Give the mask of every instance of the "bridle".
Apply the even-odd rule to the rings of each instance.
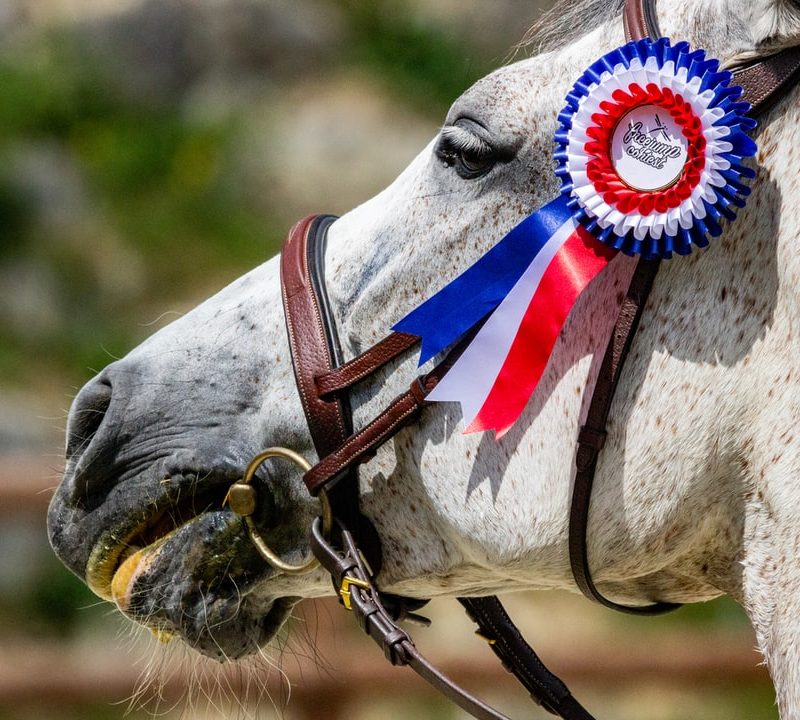
[[[254,457],[242,479],[231,488],[228,499],[232,509],[244,518],[249,535],[266,561],[284,574],[304,574],[320,564],[329,572],[342,604],[353,613],[361,628],[382,648],[388,660],[396,665],[408,665],[474,717],[489,720],[506,718],[456,685],[426,660],[397,622],[403,619],[428,623],[414,612],[426,602],[379,592],[374,582],[381,565],[380,543],[376,531],[359,510],[358,466],[372,458],[379,447],[405,427],[416,423],[427,404],[426,397],[449,369],[465,345],[463,341],[429,372],[419,377],[368,424],[354,432],[348,391],[412,349],[420,340],[415,336],[394,332],[355,358],[344,362],[324,283],[324,261],[327,232],[335,217],[315,214],[297,223],[289,233],[281,257],[282,294],[296,383],[319,462],[313,466],[291,450],[273,447]],[[679,606],[656,601],[652,605],[628,607],[605,598],[594,585],[589,568],[586,535],[593,479],[615,390],[660,262],[640,258],[607,346],[589,406],[586,422],[578,431],[575,478],[570,516],[569,555],[576,583],[588,597],[610,608],[634,614],[657,614]],[[269,458],[280,458],[299,466],[309,493],[321,499],[321,516],[312,524],[311,541],[314,558],[297,565],[284,562],[266,545],[251,517],[259,501],[251,481],[260,465]],[[592,716],[575,700],[563,682],[551,673],[524,639],[496,597],[458,598],[495,654],[544,709],[567,720],[592,720]],[[763,113],[793,85],[800,75],[800,48],[791,48],[734,72],[734,83],[741,86],[755,116]],[[659,36],[654,0],[626,0],[623,16],[627,40]]]

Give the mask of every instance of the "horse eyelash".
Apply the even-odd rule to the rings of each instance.
[[[444,127],[441,131],[441,141],[455,151],[473,154],[480,157],[492,154],[493,150],[491,146],[481,138],[459,126],[455,125]]]

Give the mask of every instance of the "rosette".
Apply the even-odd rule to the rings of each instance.
[[[456,363],[428,397],[432,401],[460,401],[470,431],[494,429],[499,437],[512,426],[537,386],[565,320],[578,297],[618,252],[649,258],[690,254],[692,246],[703,247],[722,232],[721,220],[733,221],[750,191],[745,182],[755,174],[744,162],[757,151],[748,133],[756,123],[746,115],[750,105],[739,101],[741,88],[730,85],[731,76],[701,50],[691,51],[687,42],[636,40],[600,58],[581,75],[568,94],[555,137],[556,173],[561,181],[561,195],[523,220],[478,261],[395,325],[395,330],[422,336],[421,365],[486,319]]]
[[[742,208],[750,189],[741,182],[754,176],[753,172],[743,161],[756,153],[756,144],[746,133],[755,127],[755,121],[746,115],[750,105],[738,101],[742,88],[730,85],[731,73],[719,70],[719,61],[707,58],[703,50],[691,51],[687,42],[671,45],[667,38],[656,41],[644,40],[634,41],[602,57],[581,76],[567,96],[567,104],[559,116],[560,127],[555,134],[557,171],[576,220],[602,241],[628,254],[668,258],[674,253],[689,254],[692,246],[705,247],[709,238],[721,235],[720,218],[735,220],[735,208]]]

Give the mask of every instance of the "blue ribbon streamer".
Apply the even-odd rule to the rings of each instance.
[[[561,195],[520,222],[473,265],[395,325],[392,330],[420,336],[422,340],[420,365],[448,347],[499,305],[552,235],[574,215],[568,204],[568,197]]]

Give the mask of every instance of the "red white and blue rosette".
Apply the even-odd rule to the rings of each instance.
[[[618,252],[666,259],[691,252],[692,246],[704,247],[722,232],[721,220],[733,221],[750,191],[744,182],[755,174],[744,162],[757,151],[748,133],[756,123],[746,115],[750,105],[739,101],[742,89],[729,84],[732,76],[701,50],[691,51],[687,43],[672,44],[664,39],[634,41],[600,58],[587,69],[568,93],[555,136],[557,169],[562,185],[560,196],[524,219],[472,266],[395,325],[395,329],[422,337],[420,365],[449,346],[482,321],[486,321],[449,372],[429,396],[432,401],[460,401],[468,431],[495,430],[499,437],[513,425],[538,384],[564,322],[580,294]]]
[[[731,73],[719,70],[719,61],[707,58],[702,50],[691,52],[685,41],[672,46],[667,38],[656,41],[644,40],[629,43],[598,60],[584,73],[567,96],[567,105],[559,116],[560,127],[556,134],[558,174],[577,220],[602,241],[628,254],[670,258],[673,253],[688,254],[693,246],[706,247],[709,237],[721,235],[720,219],[735,220],[735,208],[741,208],[750,189],[741,182],[754,176],[753,171],[744,165],[744,159],[754,155],[757,147],[747,133],[755,127],[755,121],[746,115],[750,105],[738,101],[742,88],[730,85]]]

